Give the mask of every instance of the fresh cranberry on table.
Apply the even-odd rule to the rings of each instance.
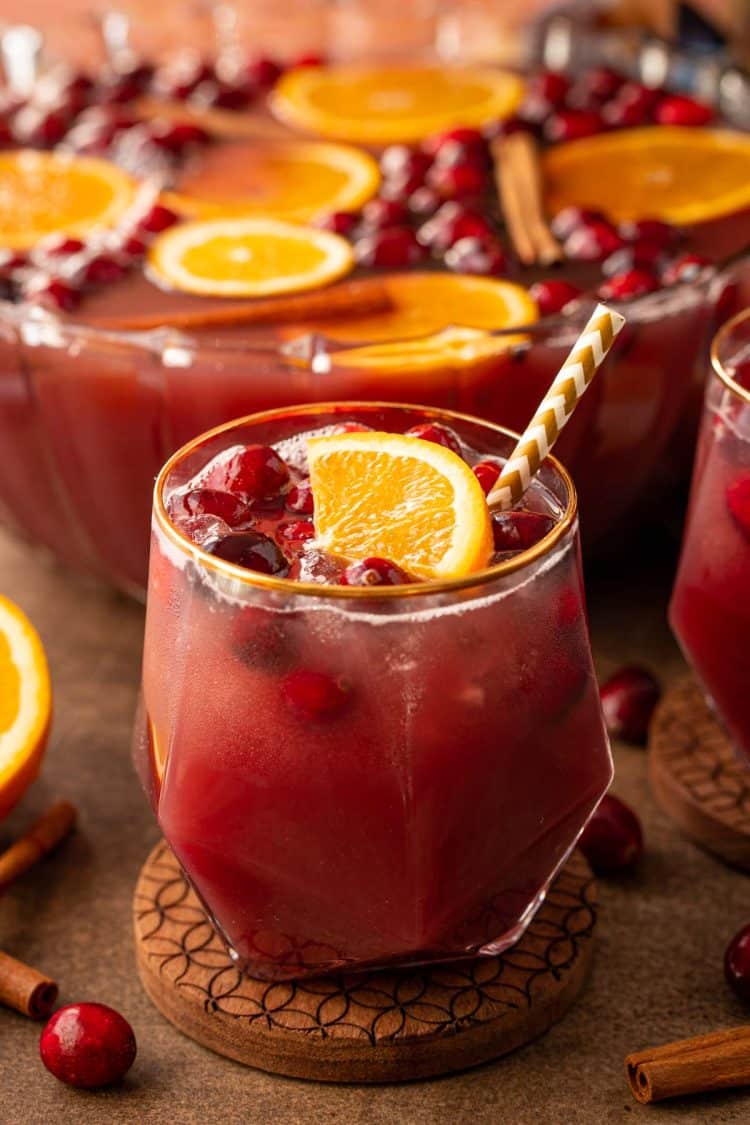
[[[661,125],[670,126],[703,126],[708,124],[714,119],[714,111],[710,106],[684,95],[672,94],[661,98],[653,108],[652,115],[655,122]]]
[[[159,204],[155,204],[142,216],[138,220],[137,225],[139,230],[150,233],[158,233],[174,225],[178,220],[178,216],[168,208]]]
[[[551,220],[550,229],[556,238],[565,241],[574,231],[596,222],[607,222],[605,215],[601,212],[591,209],[570,205],[558,212]]]
[[[243,448],[229,457],[218,461],[211,467],[206,475],[205,486],[240,496],[245,502],[265,500],[277,497],[288,482],[289,474],[287,466],[272,447],[253,443]]]
[[[252,513],[250,507],[234,494],[215,489],[203,488],[196,488],[179,497],[177,502],[188,516],[215,516],[222,520],[230,527],[237,527],[240,523],[252,522]]]
[[[620,668],[600,686],[600,698],[606,726],[610,735],[635,744],[645,743],[651,718],[661,695],[660,686],[652,674],[643,667],[633,665]]]
[[[750,1003],[750,924],[746,924],[736,933],[726,948],[724,959],[724,971],[727,982],[737,997],[746,1003]]]
[[[41,1033],[39,1046],[41,1059],[47,1069],[59,1080],[74,1087],[92,1089],[112,1084],[122,1079],[134,1062],[136,1055],[136,1040],[131,1026],[117,1011],[100,1003],[77,1003],[61,1008],[52,1016]]]
[[[610,223],[604,220],[592,220],[576,228],[564,241],[563,249],[566,257],[572,260],[599,262],[608,257],[623,246],[624,242],[622,238]]]
[[[32,277],[24,287],[23,293],[24,299],[47,307],[51,309],[67,312],[73,311],[79,303],[81,295],[79,289],[71,283],[58,277],[41,274]]]
[[[612,794],[606,794],[593,814],[578,840],[578,845],[596,874],[615,874],[629,869],[638,861],[643,851],[643,835],[640,822],[634,811],[624,802]]]
[[[533,546],[552,530],[556,521],[550,516],[522,509],[517,509],[512,511],[492,513],[492,524],[494,547],[497,552],[513,552],[527,549]]]
[[[750,474],[736,478],[731,482],[726,491],[726,502],[731,515],[736,525],[743,534],[750,540]]]
[[[334,678],[324,673],[300,668],[286,676],[282,683],[282,696],[291,709],[301,718],[317,721],[333,718],[343,710],[348,702],[351,690],[347,682],[341,678]]]
[[[377,557],[370,557],[363,560],[349,564],[344,571],[340,580],[342,585],[353,586],[392,586],[406,584],[411,581],[410,577],[399,567],[389,560]]]
[[[624,247],[608,257],[601,264],[601,270],[605,277],[611,277],[625,273],[634,269],[640,269],[653,272],[657,269],[664,255],[662,248],[657,245],[642,242]]]
[[[465,237],[459,240],[445,253],[444,262],[448,268],[458,273],[474,274],[484,276],[502,276],[507,272],[508,264],[501,244],[494,238]]]
[[[309,479],[305,478],[300,480],[290,489],[285,498],[285,502],[287,509],[296,513],[309,515],[313,514],[314,508],[314,497]]]
[[[654,274],[648,269],[636,267],[622,273],[614,274],[599,286],[598,295],[604,301],[623,301],[632,300],[645,295],[659,288],[659,282]]]
[[[479,162],[467,161],[468,162],[452,165],[447,165],[436,163],[431,167],[426,177],[427,185],[437,192],[440,196],[446,199],[460,199],[478,196],[482,195],[487,185],[487,175],[486,170]]]
[[[355,212],[343,211],[338,211],[321,215],[315,220],[314,225],[321,229],[330,231],[341,235],[345,237],[351,235],[359,222],[359,214]]]
[[[549,143],[554,144],[576,140],[601,132],[603,128],[602,118],[598,111],[581,109],[565,109],[553,114],[544,124],[544,137]]]
[[[417,233],[420,242],[434,251],[443,252],[462,239],[471,237],[484,239],[493,235],[493,230],[488,220],[479,211],[466,207],[458,202],[445,202],[426,223],[422,224]]]
[[[473,466],[473,471],[479,482],[485,495],[489,493],[499,477],[501,470],[501,466],[498,462],[489,460],[484,460],[477,463]]]
[[[283,69],[280,64],[268,56],[259,55],[248,60],[245,68],[249,80],[260,89],[267,90],[274,86],[283,73]]]
[[[286,576],[289,570],[288,560],[271,538],[259,532],[251,530],[234,531],[230,534],[209,536],[202,544],[205,551],[232,564],[267,575]]]
[[[418,438],[422,440],[429,441],[447,448],[462,457],[461,445],[456,435],[447,427],[439,423],[426,422],[418,424],[410,428],[405,432],[405,436]]]
[[[354,253],[359,264],[366,268],[386,268],[397,269],[417,264],[425,258],[425,251],[411,228],[404,226],[395,226],[361,236],[354,244]]]
[[[681,282],[687,282],[695,280],[703,270],[711,264],[708,259],[696,254],[688,253],[667,263],[661,274],[661,281],[663,285],[671,285]]]
[[[364,206],[361,213],[364,224],[371,229],[380,229],[402,225],[409,221],[409,213],[407,207],[399,201],[377,197],[368,201]]]
[[[566,74],[557,71],[541,70],[530,75],[527,84],[527,89],[531,97],[538,97],[552,106],[561,106],[565,100],[572,83]]]
[[[529,290],[529,294],[536,303],[541,316],[554,315],[561,312],[567,305],[581,297],[583,291],[578,287],[566,281],[558,279],[549,279],[534,283]]]

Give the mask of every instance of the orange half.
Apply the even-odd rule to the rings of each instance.
[[[18,150],[0,154],[0,245],[17,250],[30,249],[45,237],[58,232],[83,236],[95,228],[114,226],[134,202],[137,184],[115,165],[103,160],[30,150]]]
[[[750,206],[750,137],[740,132],[681,127],[649,127],[602,134],[552,147],[542,156],[546,208],[551,215],[569,205],[600,210],[617,222],[652,217],[679,225],[693,225],[733,213]]]
[[[523,98],[523,84],[517,76],[503,70],[475,67],[339,65],[290,69],[281,79],[271,95],[271,108],[276,116],[291,126],[319,136],[378,146],[397,142],[412,143],[429,135],[457,126],[478,127],[513,113]]]
[[[0,596],[0,817],[6,815],[38,775],[46,744],[51,715],[51,686],[45,654],[39,636],[20,608],[7,599]]]

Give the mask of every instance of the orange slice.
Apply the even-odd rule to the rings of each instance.
[[[271,107],[276,116],[292,126],[321,136],[373,145],[417,141],[431,134],[459,125],[479,127],[490,121],[509,116],[518,107],[523,95],[523,84],[518,77],[502,70],[440,66],[383,66],[343,65],[291,69],[283,76],[271,94]]]
[[[357,210],[376,193],[380,180],[378,165],[371,156],[355,148],[343,145],[309,142],[266,144],[239,139],[208,147],[192,169],[190,165],[178,184],[178,191],[168,195],[167,202],[182,214],[203,218],[237,215],[261,214],[298,222],[308,221],[325,212]]]
[[[692,225],[723,216],[750,206],[750,136],[738,132],[681,127],[650,127],[602,134],[550,148],[543,157],[546,208],[551,215],[569,204],[601,210],[616,221],[654,217],[679,225]]]
[[[269,218],[233,218],[190,222],[170,228],[154,241],[148,254],[148,265],[157,282],[171,288],[190,293],[226,297],[247,297],[266,296],[318,288],[351,271],[354,261],[351,245],[338,235]]]
[[[17,802],[38,774],[46,744],[51,715],[51,687],[45,654],[39,637],[30,622],[19,608],[6,598],[0,597],[0,817],[4,816]]]
[[[480,484],[469,466],[454,452],[435,443],[398,434],[375,432],[358,432],[310,438],[307,443],[311,485],[314,497],[316,541],[325,551],[351,560],[375,556],[387,558],[414,575],[426,579],[456,578],[480,570],[488,564],[493,548],[490,514]]]
[[[29,249],[46,236],[60,232],[76,235],[84,235],[95,228],[115,225],[135,200],[136,183],[113,164],[93,158],[24,150],[0,153],[0,245],[19,250]]]

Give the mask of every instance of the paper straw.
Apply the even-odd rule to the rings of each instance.
[[[548,454],[625,323],[625,318],[602,304],[598,304],[562,367],[556,376],[528,426],[519,440],[487,498],[490,510],[505,511],[516,505],[530,485],[532,479]]]

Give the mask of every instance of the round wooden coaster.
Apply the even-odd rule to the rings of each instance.
[[[595,882],[582,854],[576,852],[561,871],[523,938],[504,955],[407,970],[345,974],[293,982],[271,983],[244,975],[236,966],[206,916],[166,843],[153,850],[141,871],[133,900],[138,970],[143,986],[154,1004],[176,1027],[199,1043],[247,1065],[287,1076],[333,1082],[385,1082],[427,1077],[467,1068],[504,1054],[538,1036],[564,1015],[583,985],[591,959],[596,912]]]
[[[750,766],[741,761],[729,737],[707,704],[702,690],[692,677],[686,677],[668,690],[658,707],[651,725],[649,744],[649,768],[652,790],[662,808],[690,838],[731,864],[750,871]]]

